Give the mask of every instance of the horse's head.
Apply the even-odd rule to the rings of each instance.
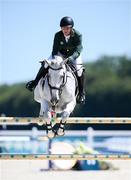
[[[49,68],[47,77],[48,81],[48,84],[50,88],[51,98],[51,102],[54,107],[58,102],[60,98],[61,92],[62,94],[62,89],[64,86],[66,82],[66,71],[65,62],[67,62],[63,60],[62,57],[58,56],[55,56],[55,58],[51,60],[47,60],[46,59],[45,64],[46,62]]]

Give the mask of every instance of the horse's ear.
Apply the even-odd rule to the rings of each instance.
[[[45,62],[45,66],[50,66],[51,62],[49,60],[45,59],[44,62]]]
[[[55,62],[51,61],[51,65],[54,65],[54,63]]]

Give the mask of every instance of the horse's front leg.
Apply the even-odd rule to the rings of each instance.
[[[76,104],[76,103],[75,99],[74,101],[72,101],[69,103],[67,105],[65,109],[62,114],[62,118],[60,122],[59,127],[57,131],[57,135],[60,136],[66,135],[65,134],[65,128],[66,122],[69,117],[71,112],[73,111]]]
[[[50,138],[54,138],[56,133],[55,132],[52,127],[51,116],[51,112],[47,111],[49,112],[44,112],[44,117],[46,125],[46,129],[47,137]]]
[[[55,133],[52,127],[51,118],[51,112],[49,110],[49,105],[47,101],[45,100],[44,100],[42,101],[41,102],[40,112],[39,116],[44,118],[45,123],[46,127],[46,132],[48,137],[51,138],[55,137]]]
[[[70,114],[69,112],[65,111],[62,113],[62,118],[59,125],[57,132],[57,135],[60,136],[64,136],[65,134],[65,128],[66,122]]]

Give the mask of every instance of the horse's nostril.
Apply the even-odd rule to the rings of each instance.
[[[52,104],[55,105],[57,104],[59,100],[56,98],[52,98],[51,101]]]

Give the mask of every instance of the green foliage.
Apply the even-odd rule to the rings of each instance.
[[[85,69],[86,81],[86,105],[77,105],[74,112],[73,112],[72,116],[131,116],[131,110],[130,112],[131,102],[131,59],[125,56],[112,57],[110,56],[103,56],[96,61],[85,64],[86,70]],[[28,92],[25,87],[24,82],[19,84],[10,85],[4,85],[0,86],[0,114],[4,113],[8,116],[38,116],[39,110],[39,104],[33,100],[33,93]]]
[[[3,113],[7,115],[8,116],[34,116],[38,114],[38,108],[37,103],[34,102],[33,98],[33,94],[29,92],[25,89],[25,84],[23,83],[19,84],[17,84],[10,86],[5,85],[1,86],[0,91],[1,96],[0,97],[0,114]]]

